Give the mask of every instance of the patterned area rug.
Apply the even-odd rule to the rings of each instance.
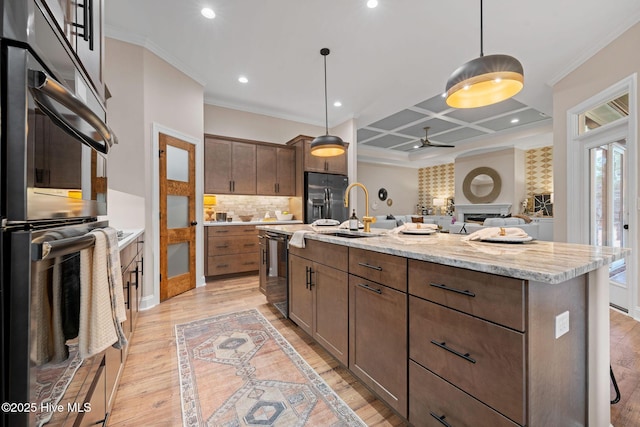
[[[362,421],[303,359],[272,325],[255,309],[211,317],[183,324],[176,325],[177,347],[184,426],[358,426],[365,426]]]
[[[36,370],[35,388],[32,393],[35,400],[37,411],[35,417],[36,426],[41,426],[50,421],[55,412],[41,410],[44,408],[55,408],[58,404],[65,393],[78,368],[82,365],[83,361],[78,354],[78,346],[75,344],[69,347],[69,357],[64,361],[57,364],[47,364]]]

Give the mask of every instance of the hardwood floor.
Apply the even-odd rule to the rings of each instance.
[[[277,310],[266,303],[264,296],[258,290],[257,275],[238,278],[208,282],[206,286],[184,293],[140,314],[136,330],[130,344],[129,354],[108,424],[112,427],[149,425],[158,426],[182,426],[179,380],[178,376],[174,324],[218,314],[251,308],[257,308],[350,407],[370,426],[398,426],[405,425],[404,421],[378,400],[332,357],[290,321],[283,318]],[[611,420],[614,427],[628,427],[640,425],[640,323],[621,313],[611,309],[611,362],[621,393],[620,403],[611,406]],[[613,386],[610,394],[614,398]]]
[[[383,403],[377,399],[332,357],[289,320],[283,318],[277,310],[266,303],[266,299],[258,290],[258,276],[250,276],[239,278],[208,282],[206,286],[189,291],[140,314],[135,332],[130,344],[129,353],[108,424],[110,427],[129,426],[181,426],[182,420],[174,325],[218,314],[256,307],[329,385],[358,415],[368,426],[401,426],[406,424]]]
[[[610,310],[610,327],[611,365],[620,390],[621,397],[620,402],[611,406],[611,422],[614,427],[623,427],[640,426],[640,323],[626,315],[614,310]],[[611,390],[612,399],[616,396],[612,385]]]

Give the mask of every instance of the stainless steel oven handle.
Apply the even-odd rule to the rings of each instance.
[[[111,146],[118,143],[117,138],[106,123],[79,99],[62,85],[42,71],[34,70],[28,70],[29,76],[29,86],[35,101],[44,112],[59,126],[81,139],[83,143],[105,154],[107,154]],[[71,124],[53,105],[50,101],[51,98],[63,105],[91,125],[101,137],[104,143],[99,142],[85,134]]]
[[[93,246],[95,243],[95,237],[89,233],[81,236],[61,239],[49,241],[45,241],[41,243],[32,243],[32,261],[39,261],[63,256]]]

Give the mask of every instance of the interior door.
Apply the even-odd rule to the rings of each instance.
[[[161,133],[159,137],[159,159],[160,198],[160,300],[162,301],[189,290],[195,288],[196,227],[195,196],[195,146],[179,139]]]
[[[590,148],[590,244],[601,246],[626,247],[628,239],[628,213],[626,196],[626,142],[622,140]],[[627,286],[626,259],[624,258],[610,264],[610,304],[625,311],[628,307],[629,290]]]

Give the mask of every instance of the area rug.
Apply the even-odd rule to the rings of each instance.
[[[176,325],[176,336],[183,419],[183,426],[365,426],[362,420],[349,408],[267,320],[255,308],[216,316]]]
[[[54,414],[51,410],[45,410],[56,408],[61,399],[64,395],[76,372],[81,365],[83,361],[78,354],[78,344],[69,345],[69,355],[67,359],[57,364],[46,364],[36,370],[35,387],[32,392],[36,408],[35,421],[37,427],[49,422]]]

